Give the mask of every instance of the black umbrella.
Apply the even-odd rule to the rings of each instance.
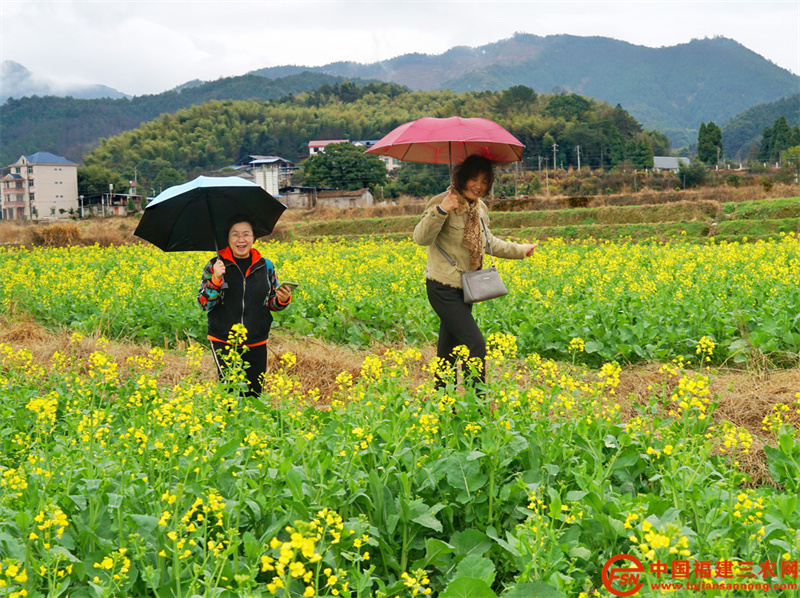
[[[164,251],[216,251],[228,245],[226,225],[233,216],[244,216],[253,222],[255,238],[271,233],[286,207],[258,185],[239,177],[210,177],[200,176],[187,183],[171,187],[161,193],[146,207],[134,234],[152,243]]]

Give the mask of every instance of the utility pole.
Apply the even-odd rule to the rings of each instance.
[[[538,157],[538,178],[540,184],[541,182],[541,167],[543,158],[540,154]]]
[[[514,174],[515,194],[514,193],[515,199],[518,198],[518,190],[517,177],[519,168],[519,162],[515,162]]]
[[[553,143],[553,147],[554,163],[554,169],[557,168],[557,160],[556,153],[558,146],[556,143]]]
[[[580,145],[576,145],[577,160],[578,166],[578,170],[579,172],[581,167],[580,164]]]
[[[546,196],[549,197],[549,185],[548,170],[547,168],[548,164],[548,160],[549,159],[545,158],[545,163],[546,183]]]

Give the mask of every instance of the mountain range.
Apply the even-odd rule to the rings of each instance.
[[[724,123],[747,109],[799,94],[800,77],[780,67],[733,40],[722,37],[699,39],[671,47],[651,48],[602,37],[581,37],[568,35],[538,36],[520,33],[513,37],[475,48],[460,46],[438,55],[412,53],[373,63],[338,62],[316,67],[289,65],[260,69],[243,76],[224,78],[212,82],[192,81],[161,94],[130,98],[106,86],[84,86],[67,90],[41,80],[19,64],[7,61],[2,64],[1,118],[4,158],[43,149],[39,147],[24,147],[35,127],[41,132],[52,126],[80,128],[70,148],[46,148],[76,160],[102,137],[112,136],[157,116],[212,99],[248,99],[267,100],[344,80],[393,82],[415,90],[450,89],[457,92],[495,90],[524,85],[540,93],[576,93],[621,106],[645,127],[667,133],[674,148],[695,144],[700,123]],[[95,123],[70,123],[71,114],[76,119],[95,118]],[[56,102],[54,96],[72,96]],[[121,115],[110,119],[110,112]],[[89,97],[105,99],[80,100]]]
[[[112,137],[151,121],[163,114],[173,114],[179,110],[214,100],[274,100],[317,89],[324,85],[335,85],[344,82],[345,78],[306,72],[273,80],[255,75],[244,75],[207,82],[192,82],[159,94],[114,99],[106,97],[90,99],[77,99],[73,97],[37,96],[8,99],[0,108],[0,164],[7,165],[17,160],[20,156],[38,151],[47,151],[80,163],[86,153],[98,145],[100,139]],[[367,81],[353,80],[355,84],[364,85]]]
[[[284,66],[255,70],[253,74],[269,77],[285,76],[305,70],[334,75],[394,82],[416,90],[449,89],[453,91],[496,91],[523,84],[541,93],[572,92],[622,106],[646,128],[658,130],[668,135],[674,147],[694,143],[701,123],[711,121],[720,124],[754,105],[774,101],[800,92],[800,77],[778,66],[733,40],[722,37],[699,39],[671,47],[651,48],[604,37],[581,37],[569,35],[538,36],[519,33],[510,38],[476,48],[456,47],[440,55],[410,54],[374,63],[337,62],[318,67]]]
[[[7,60],[0,63],[0,104],[4,103],[7,99],[34,96],[69,96],[79,99],[112,98],[132,97],[105,85],[58,83],[39,77],[17,62]]]

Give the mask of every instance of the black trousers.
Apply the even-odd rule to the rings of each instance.
[[[267,343],[252,347],[248,347],[242,356],[244,362],[245,374],[249,387],[245,395],[256,397],[262,393],[263,387],[263,377],[267,370]],[[224,371],[225,365],[224,358],[231,349],[231,345],[215,341],[211,341],[212,351],[220,380],[224,378]]]
[[[481,364],[480,372],[473,376],[468,377],[466,370],[464,382],[474,385],[485,382],[486,377],[485,372],[486,342],[472,314],[472,305],[464,302],[462,289],[452,287],[427,278],[426,285],[428,299],[433,309],[440,319],[439,335],[437,349],[437,356],[443,359],[454,369],[456,359],[452,352],[456,346],[465,345],[469,351],[470,359],[475,358],[479,359]],[[438,377],[436,383],[437,388],[444,387],[445,381]]]

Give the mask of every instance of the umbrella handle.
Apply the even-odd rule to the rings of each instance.
[[[215,251],[217,259],[221,259],[220,252],[217,241],[216,232],[216,226],[211,214],[209,202],[207,196],[204,201],[206,208],[208,217],[212,230],[212,234],[214,242]]]

